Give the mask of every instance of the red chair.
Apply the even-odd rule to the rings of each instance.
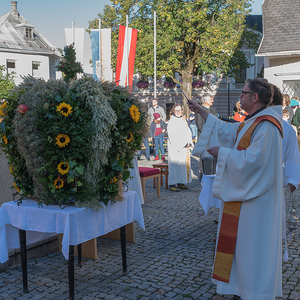
[[[153,177],[154,181],[156,177],[157,183],[157,197],[160,197],[160,170],[155,168],[141,167],[139,167],[139,171],[141,180],[141,184],[143,193],[144,200],[145,202],[145,180],[148,179],[152,179]]]

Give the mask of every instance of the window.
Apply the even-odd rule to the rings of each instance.
[[[7,60],[6,63],[7,73],[10,73],[15,72],[16,66],[16,61],[14,60]]]
[[[41,77],[40,74],[40,66],[41,62],[39,62],[33,61],[32,64],[32,76],[35,77]]]
[[[236,83],[245,83],[246,79],[246,69],[240,69],[237,75],[236,76]]]
[[[7,69],[15,69],[15,61],[7,61]]]
[[[26,38],[32,38],[32,29],[30,28],[26,28]]]

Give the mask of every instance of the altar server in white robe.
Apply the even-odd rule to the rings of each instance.
[[[300,181],[300,161],[298,143],[296,133],[294,129],[290,124],[283,120],[283,124],[284,138],[283,142],[282,153],[284,165],[284,174],[283,172],[284,187],[289,186],[291,193],[297,188]]]
[[[169,175],[168,179],[169,189],[173,191],[180,191],[180,189],[187,189],[186,184],[192,182],[191,170],[190,153],[190,149],[189,149],[192,144],[192,137],[191,132],[186,121],[183,117],[183,110],[181,104],[175,104],[173,107],[173,114],[170,119],[168,123],[168,165]]]
[[[242,109],[248,112],[250,116],[245,120],[243,128],[238,132],[240,124],[227,123],[207,113],[195,101],[190,101],[189,108],[207,118],[201,135],[194,149],[193,155],[199,156],[204,150],[208,148],[209,153],[218,159],[218,168],[212,191],[213,196],[222,200],[219,219],[217,246],[219,241],[221,222],[224,217],[223,209],[227,201],[230,205],[241,200],[234,253],[232,255],[232,264],[228,282],[212,279],[217,285],[217,292],[221,294],[231,294],[240,296],[244,300],[270,300],[282,295],[282,163],[282,150],[281,146],[282,134],[282,110],[280,106],[271,106],[273,89],[266,79],[247,80],[240,96]],[[236,150],[241,145],[240,141],[250,126],[257,122],[258,118],[264,116],[273,119],[277,126],[270,121],[261,121],[255,128],[249,141],[249,146],[244,150]],[[221,241],[226,244],[229,240]],[[216,270],[213,268],[213,277]],[[218,253],[218,245],[215,252]]]

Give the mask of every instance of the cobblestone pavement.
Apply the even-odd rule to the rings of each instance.
[[[197,160],[192,158],[194,174],[189,189],[178,192],[173,192],[161,187],[161,196],[157,199],[152,180],[146,180],[146,201],[143,208],[146,229],[144,232],[136,223],[136,243],[127,243],[128,276],[122,276],[122,266],[120,242],[112,240],[98,238],[98,260],[83,259],[83,266],[75,269],[75,298],[87,300],[92,299],[203,299],[211,299],[215,300],[232,299],[232,295],[217,295],[215,285],[210,281],[215,238],[217,227],[213,220],[218,218],[218,209],[211,209],[207,218],[199,203],[200,184],[197,178]],[[28,262],[28,277],[30,293],[22,294],[22,275],[20,266],[14,267],[0,274],[0,299],[68,299],[68,282],[67,263],[62,254],[52,253],[43,258],[33,259]],[[289,237],[289,262],[283,264],[283,287],[284,295],[281,299],[300,299],[300,283],[299,232],[297,231],[294,237]],[[153,162],[147,162],[143,157],[138,164],[142,166],[151,166]],[[296,210],[300,215],[299,196],[297,196],[297,203]]]

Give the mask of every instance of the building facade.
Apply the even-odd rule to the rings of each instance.
[[[296,96],[300,97],[300,46],[299,42],[300,38],[300,30],[299,26],[300,18],[300,7],[298,1],[290,0],[265,0],[262,7],[263,13],[263,37],[256,57],[260,57],[264,58],[264,77],[280,88],[282,92],[290,95],[291,97]]]
[[[61,78],[61,72],[57,71],[56,67],[60,60],[61,54],[50,42],[39,33],[37,29],[24,18],[17,10],[17,1],[11,1],[12,7],[11,11],[5,14],[0,16],[0,65],[5,65],[9,73],[14,72],[15,74],[15,82],[17,85],[23,81],[22,76],[26,76],[30,75],[36,78],[42,78],[45,80],[56,79]]]

